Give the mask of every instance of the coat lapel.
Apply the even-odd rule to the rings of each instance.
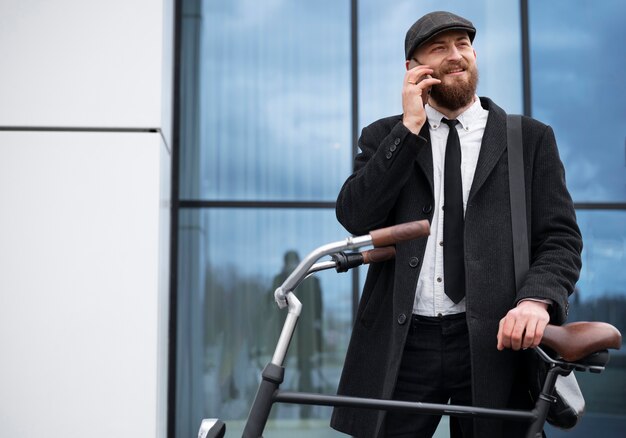
[[[420,132],[420,136],[424,137],[427,141],[425,147],[421,148],[417,155],[416,160],[417,164],[420,168],[428,180],[431,194],[434,193],[433,172],[433,166],[432,149],[430,137],[429,126],[427,121],[422,128]]]
[[[481,98],[481,103],[489,112],[487,123],[481,144],[481,149],[472,185],[469,196],[470,201],[478,191],[494,168],[506,148],[506,113],[488,98]],[[416,158],[416,163],[428,180],[431,194],[434,193],[432,148],[430,138],[429,126],[427,122],[420,131],[420,136],[424,137],[427,141],[426,147],[422,148],[419,152]]]
[[[481,148],[473,181],[470,191],[468,203],[480,189],[495,166],[506,148],[506,113],[489,99],[481,98],[482,106],[489,111],[487,123],[481,144]]]

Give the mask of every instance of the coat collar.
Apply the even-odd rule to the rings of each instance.
[[[429,127],[428,122],[426,122],[420,131],[420,136],[427,140],[425,144],[419,151],[416,158],[416,161],[419,166],[429,182],[430,192],[432,194],[434,193],[433,172],[433,163],[432,150]]]
[[[496,165],[506,147],[506,114],[503,109],[496,105],[491,99],[482,97],[480,99],[482,107],[489,112],[485,131],[481,143],[481,148],[473,181],[470,191],[468,202],[476,194]],[[420,136],[427,140],[425,147],[421,148],[416,157],[416,162],[428,180],[431,194],[434,192],[432,146],[431,148],[429,126],[426,122],[420,132]]]
[[[468,201],[469,202],[482,186],[492,171],[506,148],[506,113],[488,98],[481,98],[481,104],[489,113],[486,126],[481,144],[481,148],[474,177],[470,191]]]

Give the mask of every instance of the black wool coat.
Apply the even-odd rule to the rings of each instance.
[[[465,213],[465,234],[466,309],[471,351],[473,405],[485,407],[522,407],[527,402],[524,381],[517,376],[523,364],[521,352],[496,350],[498,322],[521,299],[528,297],[552,299],[551,324],[563,324],[568,312],[568,296],[574,289],[581,266],[582,241],[552,128],[525,116],[522,121],[530,268],[521,288],[515,292],[506,137],[506,113],[489,99],[481,98],[481,105],[490,112]],[[362,235],[373,229],[420,219],[433,220],[433,164],[427,123],[417,137],[402,124],[402,115],[380,119],[364,129],[359,141],[360,152],[355,161],[355,171],[344,184],[338,197],[336,211],[338,219],[349,232]],[[352,334],[338,390],[341,395],[388,399],[392,397],[402,354],[410,323],[417,282],[427,239],[399,243],[395,260],[370,265]],[[335,408],[330,425],[336,429],[360,438],[383,436],[384,412],[349,408]],[[509,424],[494,420],[476,420],[475,434],[481,438],[513,436],[524,430],[521,424]]]

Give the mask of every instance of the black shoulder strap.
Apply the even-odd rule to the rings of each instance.
[[[511,216],[514,258],[516,289],[519,291],[522,282],[529,268],[528,240],[527,229],[526,204],[522,138],[521,115],[507,115],[507,137],[508,161]]]

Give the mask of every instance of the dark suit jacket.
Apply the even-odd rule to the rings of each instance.
[[[525,116],[522,125],[523,132],[528,230],[531,261],[529,271],[520,290],[515,290],[510,214],[505,112],[490,100],[481,98],[482,105],[489,113],[476,170],[465,213],[466,304],[472,362],[473,402],[475,406],[493,407],[520,406],[524,399],[524,385],[513,385],[521,360],[521,353],[509,350],[497,351],[496,338],[499,320],[524,297],[538,297],[552,300],[551,324],[563,324],[568,312],[568,295],[573,291],[580,272],[582,243],[571,198],[566,188],[564,173],[552,128]],[[354,174],[344,183],[337,201],[337,217],[347,230],[359,236],[380,227],[422,219],[433,220],[433,165],[427,124],[417,137],[403,125],[401,115],[378,120],[363,130],[359,143],[362,152],[356,157]],[[417,281],[426,245],[426,238],[398,244],[396,260],[370,265],[337,393],[345,395],[388,399],[392,397],[402,353],[410,322]],[[358,437],[380,436],[384,413],[348,408],[336,408],[331,421],[332,427]],[[477,420],[476,435],[482,438],[510,436],[502,422],[491,420]]]

